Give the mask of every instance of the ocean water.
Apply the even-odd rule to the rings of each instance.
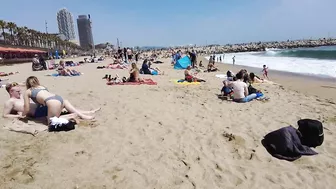
[[[222,63],[228,64],[232,64],[232,59],[235,55],[235,65],[241,65],[260,68],[261,71],[263,65],[267,65],[270,71],[272,70],[276,70],[309,75],[313,75],[321,77],[331,77],[336,78],[336,46],[327,46],[329,47],[306,48],[290,49],[286,50],[272,49],[267,49],[263,52],[234,53],[220,54],[216,55],[216,57],[222,56]],[[209,59],[209,56],[205,58]]]

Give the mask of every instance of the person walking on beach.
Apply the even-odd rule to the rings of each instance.
[[[267,80],[269,80],[268,75],[268,67],[265,65],[263,65],[263,70],[262,71],[264,79],[267,78]]]
[[[233,61],[233,65],[235,65],[235,57],[234,55],[232,59]]]

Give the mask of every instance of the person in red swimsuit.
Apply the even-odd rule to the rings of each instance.
[[[263,71],[262,69],[263,75],[263,77],[268,79],[269,81],[268,74],[268,67],[265,65],[263,65]]]

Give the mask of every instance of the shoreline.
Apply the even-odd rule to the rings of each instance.
[[[299,91],[303,93],[303,94],[316,96],[330,100],[331,99],[336,103],[336,78],[329,78],[321,77],[314,75],[313,76],[302,74],[290,72],[274,70],[269,69],[269,76],[270,80],[294,91]],[[261,68],[239,65],[234,65],[221,62],[216,62],[216,67],[218,67],[221,72],[212,72],[217,74],[219,73],[226,74],[227,71],[230,70],[236,73],[241,69],[245,69],[250,72],[254,72],[257,76],[262,76],[261,72]],[[202,57],[203,63],[206,67],[208,61],[205,57]]]

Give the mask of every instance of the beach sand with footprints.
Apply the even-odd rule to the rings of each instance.
[[[171,80],[183,78],[183,70],[177,71],[172,68],[168,60],[158,66],[166,73],[162,76],[142,76],[146,78],[152,78],[158,85],[120,86],[108,86],[102,78],[105,74],[128,76],[128,70],[96,69],[98,65],[106,65],[113,60],[108,59],[101,63],[73,67],[85,74],[78,77],[49,77],[45,75],[54,71],[31,72],[31,64],[21,64],[1,67],[1,71],[8,72],[18,71],[21,73],[7,77],[12,81],[21,82],[33,74],[51,91],[69,100],[77,107],[84,109],[103,108],[97,114],[94,121],[81,121],[74,131],[54,133],[41,132],[36,136],[12,132],[0,128],[0,189],[19,188],[41,188],[45,189],[86,188],[205,188],[209,189],[222,188],[300,188],[311,189],[334,188],[336,184],[336,136],[335,132],[336,114],[336,98],[335,83],[317,80],[312,81],[312,89],[303,77],[273,72],[274,81],[279,84],[260,84],[254,86],[262,90],[270,100],[266,101],[254,101],[243,104],[222,100],[217,97],[222,86],[222,79],[215,77],[216,73],[202,73],[198,75],[208,81],[199,85],[178,85]],[[293,162],[279,160],[271,156],[260,143],[267,133],[289,125],[297,126],[296,122],[302,118],[318,119],[324,123],[325,142],[315,150],[320,154],[313,156],[305,156]],[[31,121],[24,123],[17,120],[6,120],[0,117],[1,128],[16,125],[27,125],[40,128],[41,124]],[[221,73],[225,74],[228,69],[239,70],[238,66],[219,65]],[[0,98],[4,102],[9,96],[3,87],[0,91]]]

